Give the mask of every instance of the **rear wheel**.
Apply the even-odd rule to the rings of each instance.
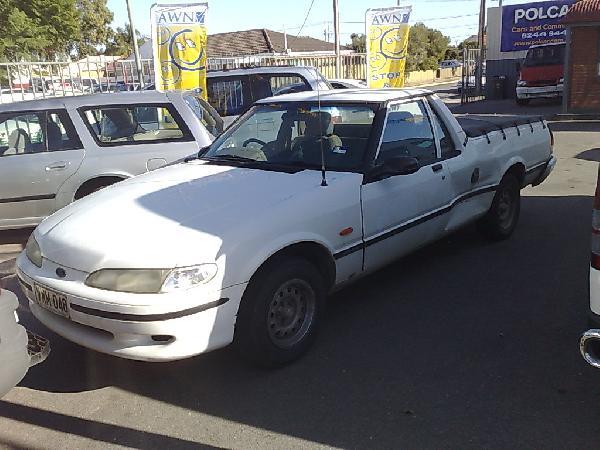
[[[497,241],[506,239],[510,237],[514,231],[517,225],[520,213],[520,185],[517,177],[509,173],[504,176],[496,192],[491,206],[489,210],[479,223],[479,229],[486,238]]]
[[[77,191],[74,197],[74,200],[77,200],[118,182],[123,180],[115,177],[105,177],[102,178],[91,180],[83,184]]]
[[[324,280],[316,268],[306,260],[299,258],[291,258],[275,261],[262,268],[253,278],[247,288],[239,308],[234,341],[241,355],[246,359],[261,366],[272,367],[284,365],[293,361],[306,352],[314,340],[323,312],[326,293]]]

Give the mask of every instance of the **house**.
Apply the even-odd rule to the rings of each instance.
[[[563,111],[573,113],[600,112],[600,0],[582,0],[572,6],[562,22],[567,26],[567,43],[565,65],[565,89],[563,97]]]
[[[305,56],[333,55],[335,51],[334,44],[329,42],[307,36],[299,36],[266,29],[251,29],[247,30],[221,33],[209,35],[207,49],[209,58],[236,58],[248,56],[277,56],[284,55]],[[152,40],[147,40],[140,48],[140,58],[145,59],[152,59]],[[345,46],[340,46],[341,53],[352,53],[351,49]],[[126,59],[134,59],[133,53]]]

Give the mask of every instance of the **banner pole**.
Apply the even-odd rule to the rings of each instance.
[[[140,86],[141,91],[145,86],[141,64],[139,51],[135,27],[133,22],[130,4],[130,0],[126,0],[127,7],[130,26],[131,36],[137,73]]]

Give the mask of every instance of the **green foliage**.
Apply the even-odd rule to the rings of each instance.
[[[451,46],[447,48],[447,49],[444,56],[444,60],[452,60],[456,59],[457,60],[461,58],[461,52],[457,47]]]
[[[349,45],[353,50],[359,53],[365,53],[366,51],[366,36],[363,34],[352,33],[350,36],[351,38],[351,42]]]
[[[112,31],[109,26],[113,16],[106,4],[106,0],[0,0],[0,59],[15,61],[23,59],[36,60],[67,60],[72,53],[79,58],[97,52],[96,48],[107,41]]]
[[[98,53],[97,47],[106,44],[114,31],[109,26],[113,19],[113,13],[107,8],[107,0],[75,0],[81,23],[81,32],[80,39],[74,45],[75,50],[79,58]]]
[[[131,36],[131,28],[129,24],[125,24],[123,28],[119,27],[111,33],[104,52],[105,55],[118,56],[128,56],[133,52],[133,48]],[[137,39],[139,47],[143,44],[145,40],[141,35],[137,29],[136,32]]]
[[[439,63],[444,57],[450,41],[450,39],[442,34],[439,30],[429,28],[422,23],[418,23],[411,27],[409,35],[408,52],[406,67],[406,71],[426,70],[437,69]]]
[[[478,42],[473,40],[468,39],[466,40],[465,40],[458,45],[458,49],[460,50],[467,49],[474,49],[478,48]]]

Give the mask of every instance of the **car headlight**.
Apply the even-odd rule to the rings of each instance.
[[[161,291],[164,292],[172,292],[176,290],[183,290],[191,288],[197,285],[206,283],[213,279],[216,275],[218,270],[217,265],[213,263],[208,263],[199,265],[175,269],[170,272],[164,282]]]
[[[31,262],[35,265],[40,268],[42,267],[42,255],[40,247],[33,234],[31,234],[28,240],[26,245],[25,250],[26,255]]]
[[[184,290],[209,281],[217,274],[217,265],[211,263],[175,269],[102,269],[92,273],[87,278],[85,284],[91,287],[113,291],[135,293],[149,293],[172,292],[176,290]]]
[[[517,82],[517,86],[527,86],[527,81],[522,80],[518,80]]]

